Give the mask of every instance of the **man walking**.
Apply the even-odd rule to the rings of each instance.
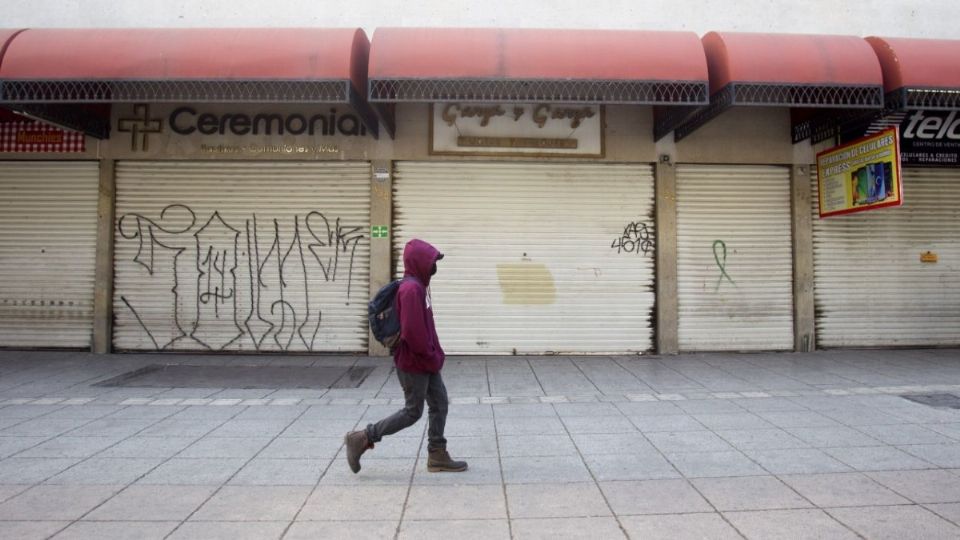
[[[444,257],[435,247],[421,240],[415,239],[407,243],[403,252],[404,278],[397,292],[396,302],[401,324],[400,340],[394,351],[394,359],[400,384],[404,392],[405,404],[403,409],[363,430],[350,432],[344,437],[348,464],[354,473],[360,472],[360,456],[387,435],[395,433],[416,423],[422,417],[425,400],[428,406],[428,472],[459,472],[467,469],[467,462],[453,460],[447,451],[444,430],[448,407],[447,393],[440,373],[446,358],[435,329],[431,300],[428,290],[431,277],[437,272],[437,262]]]

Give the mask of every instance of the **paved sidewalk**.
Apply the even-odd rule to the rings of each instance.
[[[711,354],[664,357],[505,357],[450,359],[444,373],[452,403],[447,429],[451,454],[471,462],[463,474],[429,474],[425,468],[424,420],[365,454],[359,475],[350,474],[343,455],[342,433],[393,412],[403,400],[389,360],[363,357],[130,355],[0,351],[0,538],[459,538],[960,538],[960,410],[917,403],[901,396],[929,395],[960,395],[960,350],[906,350],[825,352],[810,354]],[[200,365],[371,366],[374,370],[357,389],[259,389],[106,387],[93,384],[158,362]]]

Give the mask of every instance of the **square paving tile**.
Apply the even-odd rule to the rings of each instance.
[[[511,518],[585,517],[598,516],[610,516],[611,512],[595,482],[588,483],[542,484],[512,484],[506,486],[507,498],[509,505]]]
[[[190,521],[291,521],[312,491],[310,487],[274,486],[225,486],[204,503],[191,517]]]
[[[840,472],[850,472],[852,468],[840,462],[818,449],[788,449],[784,450],[744,450],[749,457],[758,463],[771,473],[776,474],[806,474]]]
[[[696,400],[676,401],[676,405],[685,412],[692,415],[705,414],[740,413],[745,413],[744,409],[731,400],[708,399]]]
[[[267,486],[311,486],[315,485],[331,461],[330,459],[289,459],[255,458],[250,461],[228,482],[232,485]]]
[[[191,437],[195,439],[199,437],[207,434],[214,430],[222,424],[224,420],[211,419],[203,420],[205,419],[194,420],[174,417],[174,418],[163,420],[147,428],[138,434],[138,436],[149,437]]]
[[[7,501],[0,505],[0,520],[75,520],[115,494],[121,488],[117,486],[36,486]]]
[[[822,507],[861,506],[907,504],[911,502],[860,473],[836,473],[832,474],[804,475],[782,475],[780,479],[816,505]]]
[[[577,450],[570,436],[565,435],[533,435],[527,436],[519,435],[499,436],[500,455],[504,457],[551,456],[577,455]]]
[[[689,432],[673,432],[651,433],[645,434],[652,444],[665,453],[678,452],[713,452],[732,451],[733,447],[717,435],[709,431],[693,431]]]
[[[638,538],[646,540],[741,540],[741,536],[717,513],[699,513],[697,514],[633,516],[625,516],[620,518],[621,523],[631,538]]]
[[[592,480],[589,472],[582,459],[578,456],[553,456],[549,457],[502,457],[503,480],[508,484],[573,482],[582,482]]]
[[[817,427],[787,428],[786,431],[816,448],[824,448],[868,446],[879,446],[880,442],[854,429],[843,426],[829,426],[827,427]]]
[[[470,417],[462,418],[452,417],[448,415],[445,431],[445,436],[493,436],[497,434],[494,424],[494,418],[480,418]],[[538,422],[528,418],[516,419],[513,424],[508,423],[513,419],[507,418],[498,418],[497,423],[498,429],[500,426],[500,422],[506,421],[508,424],[503,425],[511,425],[518,429],[524,425],[534,425]],[[552,419],[544,419],[544,422],[553,421],[555,426],[559,424],[559,419],[554,418]],[[526,432],[521,429],[519,433],[512,434],[529,434],[542,433],[541,431],[533,432]],[[501,435],[507,434],[502,430],[498,433]],[[407,429],[414,429],[416,426]],[[424,419],[427,416],[425,412]]]
[[[723,477],[764,475],[768,474],[765,470],[751,460],[742,453],[735,451],[728,452],[699,452],[669,453],[665,455],[686,478],[709,477]]]
[[[81,521],[71,525],[54,537],[55,540],[87,540],[91,539],[104,540],[118,540],[134,538],[146,540],[162,540],[179,525],[179,521],[118,522]]]
[[[687,480],[679,479],[662,480],[602,482],[600,486],[615,514],[619,516],[646,514],[665,514],[705,512],[714,510],[707,502],[690,484]]]
[[[960,524],[960,503],[944,503],[940,504],[925,504],[926,508],[946,519],[950,520],[955,524]]]
[[[82,437],[60,436],[26,450],[19,453],[17,457],[54,458],[84,458],[92,456],[117,443],[119,439],[112,437]]]
[[[705,426],[696,420],[693,416],[685,415],[664,415],[660,416],[629,416],[630,421],[643,433],[662,432],[701,431],[705,429]]]
[[[345,458],[337,458],[332,462],[320,481],[320,485],[408,485],[413,474],[416,460],[411,458],[393,458],[387,459],[365,458],[361,460],[361,471],[355,474],[350,470]]]
[[[74,466],[69,469],[49,479],[44,483],[67,485],[125,485],[135,481],[162,463],[163,459],[155,458],[146,459],[128,458],[91,458]]]
[[[572,417],[595,417],[606,416],[623,417],[623,412],[613,403],[604,403],[558,403],[554,405],[555,409],[560,416],[565,419]]]
[[[426,458],[421,458],[418,463],[414,473],[413,485],[500,485],[503,481],[501,474],[499,459],[495,458],[471,458],[467,460],[468,470],[460,472],[428,472],[426,465]]]
[[[936,468],[930,463],[890,446],[880,446],[878,447],[828,448],[823,450],[840,461],[860,471],[904,470]]]
[[[634,432],[632,433],[598,434],[574,434],[573,439],[581,453],[585,455],[604,454],[627,454],[648,453],[656,450],[642,434]]]
[[[214,493],[216,488],[212,486],[157,486],[131,485],[89,514],[85,519],[107,521],[183,521]]]
[[[501,539],[506,540],[511,539],[507,519],[497,520],[445,520],[417,521],[405,519],[400,529],[398,539],[421,540],[446,540],[453,538],[460,540],[494,540]]]
[[[960,537],[960,528],[936,515],[923,507],[915,506],[892,506],[849,508],[836,508],[827,510],[832,516],[867,538],[898,540],[907,538],[938,539],[955,539]]]
[[[616,407],[622,411],[627,416],[655,416],[678,415],[684,415],[685,411],[672,402],[660,401],[654,401],[650,402],[635,402],[615,403]]]
[[[544,403],[533,403],[529,404],[504,404],[492,405],[493,414],[498,419],[509,417],[557,417],[557,413],[552,404]]]
[[[100,453],[97,457],[124,458],[167,458],[172,457],[195,442],[197,437],[178,437],[174,436],[164,437],[153,437],[135,436],[120,442]]]
[[[502,485],[483,485],[429,486],[415,485],[410,489],[404,519],[423,520],[507,519],[506,504]]]
[[[898,425],[884,425],[858,426],[857,429],[882,442],[889,445],[915,445],[938,444],[948,444],[956,442],[949,438],[923,426],[908,424],[900,424]]]
[[[0,459],[14,455],[24,450],[35,446],[48,440],[48,437],[5,436],[0,436]]]
[[[611,539],[624,539],[625,537],[616,520],[611,517],[591,517],[589,518],[552,518],[518,519],[512,520],[513,536],[515,540],[545,540],[594,538]]]
[[[840,423],[821,414],[811,411],[790,411],[786,412],[756,412],[757,415],[776,426],[781,428],[820,427],[839,426]]]
[[[455,459],[476,458],[498,458],[497,438],[492,436],[454,437],[447,437],[447,449]],[[415,445],[417,450],[427,456],[427,445],[426,442],[421,450],[419,445]],[[410,445],[410,450],[414,449],[414,445]],[[409,449],[405,455],[411,455]],[[416,457],[416,451],[411,454]]]
[[[919,445],[900,446],[901,449],[928,462],[943,468],[960,468],[960,444],[936,444],[930,445],[925,444]]]
[[[740,450],[759,450],[782,449],[807,448],[808,444],[779,428],[769,429],[725,430],[717,430],[716,434]]]
[[[658,452],[649,452],[641,454],[625,454],[591,455],[583,456],[590,470],[598,481],[637,480],[680,478],[680,474],[673,465]]]
[[[4,521],[2,525],[4,538],[8,538],[11,540],[45,540],[49,538],[58,531],[70,525],[71,521]]]
[[[159,466],[137,482],[141,484],[176,485],[217,485],[225,483],[228,479],[236,473],[246,461],[241,459],[207,458],[199,459],[173,458]]]
[[[178,456],[182,458],[237,458],[250,459],[271,442],[272,438],[268,437],[261,437],[252,435],[247,437],[218,437],[210,435],[201,439],[182,451]]]
[[[496,419],[496,431],[499,436],[512,435],[562,435],[568,432],[559,418],[554,418],[542,417],[538,418],[522,417],[506,417]]]
[[[773,428],[774,426],[753,413],[745,412],[737,413],[699,414],[693,415],[696,420],[707,427],[712,430],[733,429],[754,429]]]
[[[79,462],[82,458],[23,458],[13,457],[0,461],[0,485],[9,484],[36,484],[56,475]]]
[[[393,538],[398,528],[399,519],[387,521],[364,520],[360,521],[332,521],[328,522],[302,521],[297,521],[292,524],[282,539],[287,540],[312,540],[328,538],[335,539],[380,539]]]
[[[776,478],[771,476],[758,476],[756,477],[726,478],[704,478],[691,480],[697,488],[719,511],[759,510],[810,508],[812,505],[787,485]]]
[[[259,457],[268,458],[330,459],[334,458],[343,445],[343,437],[328,437],[324,438],[314,437],[305,438],[297,437],[278,437],[259,453]],[[376,450],[381,451],[380,444]]]
[[[960,483],[957,476],[949,471],[939,470],[916,470],[912,471],[897,471],[871,472],[866,474],[872,479],[916,503],[947,503],[960,502]]]
[[[310,496],[297,519],[303,521],[325,521],[376,520],[399,521],[408,492],[408,486],[382,486],[364,485],[358,486],[320,485]]]
[[[235,522],[188,522],[184,523],[169,536],[167,540],[194,540],[198,539],[211,540],[252,540],[279,539],[289,524],[289,521]]]
[[[638,428],[626,417],[622,416],[577,416],[565,417],[561,420],[571,434],[602,434],[625,433],[634,433],[638,432]]]
[[[800,510],[781,510],[738,512],[724,512],[725,517],[741,532],[749,539],[765,540],[772,539],[795,540],[848,539],[853,540],[859,537],[820,509],[802,509]]]

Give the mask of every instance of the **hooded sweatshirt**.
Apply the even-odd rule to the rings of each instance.
[[[420,373],[435,373],[441,371],[445,358],[435,328],[432,308],[427,292],[431,277],[432,267],[441,256],[439,251],[433,246],[421,240],[415,239],[407,243],[403,252],[404,277],[397,294],[398,312],[401,324],[400,342],[394,353],[394,358],[397,368],[407,372]]]

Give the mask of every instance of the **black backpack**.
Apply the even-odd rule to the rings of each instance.
[[[368,304],[368,321],[375,339],[392,351],[399,344],[401,325],[397,305],[397,294],[403,279],[392,281],[382,287]]]

